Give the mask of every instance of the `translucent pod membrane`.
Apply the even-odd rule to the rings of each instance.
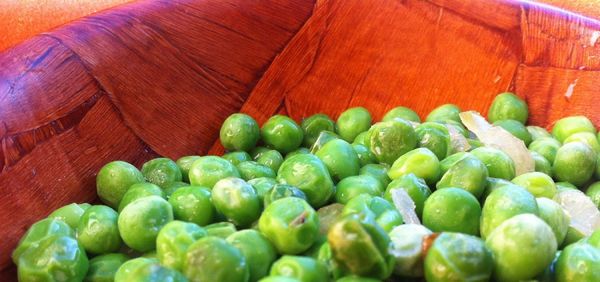
[[[570,226],[579,231],[585,236],[590,236],[594,230],[600,228],[600,212],[593,202],[581,191],[573,189],[566,189],[561,191],[555,196],[554,200],[559,203],[566,213],[570,218]]]

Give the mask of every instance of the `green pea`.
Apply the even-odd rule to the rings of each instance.
[[[204,228],[209,236],[213,236],[225,239],[232,234],[233,234],[237,231],[235,226],[233,223],[227,222],[217,222],[219,223],[215,223],[204,226]]]
[[[249,277],[249,270],[248,263],[242,252],[237,248],[223,239],[217,237],[209,236],[200,239],[191,245],[187,251],[183,268],[185,276],[192,281],[248,281]]]
[[[360,175],[348,177],[339,182],[336,188],[335,199],[337,203],[345,204],[355,197],[364,194],[375,196],[381,196],[384,190],[383,186],[381,184],[377,179],[370,175]]]
[[[295,278],[303,282],[308,282],[317,281],[324,282],[329,281],[327,269],[325,265],[313,258],[307,257],[285,255],[273,263],[270,273],[271,276],[282,276]]]
[[[139,252],[145,252],[156,248],[156,238],[161,228],[169,222],[173,220],[173,213],[171,205],[167,201],[160,197],[156,196],[148,196],[137,200],[126,206],[121,212],[118,217],[118,227],[121,237],[127,246]]]
[[[457,162],[445,173],[436,185],[437,189],[449,187],[454,187],[463,189],[471,193],[477,198],[481,196],[486,186],[488,173],[485,164],[475,157],[468,156]]]
[[[532,138],[530,133],[529,133],[525,127],[521,122],[514,120],[506,119],[508,120],[499,120],[493,123],[493,125],[502,127],[504,129],[510,133],[514,136],[523,141],[527,147],[532,142]]]
[[[275,115],[265,122],[260,130],[262,139],[265,144],[283,154],[290,152],[298,148],[301,144],[304,137],[302,128],[293,120],[287,116],[279,115]]]
[[[527,130],[530,134],[532,136],[532,140],[534,141],[538,139],[545,138],[551,138],[552,136],[546,129],[538,126],[526,126]]]
[[[387,172],[388,174],[388,166],[380,164],[368,164],[364,166],[359,170],[359,175],[370,175],[374,177],[381,183],[383,187],[387,187],[391,180],[389,178]]]
[[[240,163],[253,160],[251,156],[247,152],[243,151],[235,151],[233,152],[229,152],[223,155],[222,158],[230,162],[237,167]]]
[[[178,191],[180,188],[189,187],[190,185],[190,184],[183,182],[174,182],[170,184],[170,185],[163,189],[164,194],[166,199],[170,199],[170,198],[174,192]]]
[[[460,123],[461,121],[459,115],[461,111],[457,105],[451,104],[444,104],[432,110],[426,118],[426,122],[447,122],[448,120],[452,120]]]
[[[89,265],[88,259],[83,248],[79,246],[76,240],[70,236],[58,235],[51,235],[45,237],[37,242],[35,247],[29,248],[18,257],[18,281],[82,281],[87,273]]]
[[[300,280],[294,278],[283,276],[267,276],[262,279],[258,281],[263,282],[300,282]]]
[[[85,211],[81,218],[76,231],[78,241],[87,252],[94,254],[102,254],[116,252],[120,247],[122,242],[117,225],[118,215],[112,208],[102,205],[94,205]]]
[[[497,95],[491,105],[488,112],[488,120],[493,123],[497,121],[504,120],[515,120],[521,123],[521,124],[525,124],[528,118],[528,107],[525,101],[518,96],[513,93],[509,92],[505,92]]]
[[[352,276],[346,276],[336,280],[336,282],[378,282],[381,280],[365,277],[363,277],[351,275]]]
[[[545,221],[551,228],[555,236],[558,245],[560,246],[564,240],[569,227],[570,219],[559,204],[550,199],[544,198],[537,198],[538,213],[539,217]]]
[[[53,235],[62,236],[74,237],[74,233],[70,226],[60,219],[51,218],[47,218],[39,221],[30,226],[26,233],[21,238],[16,248],[12,254],[12,259],[15,264],[19,266],[19,259],[24,252],[31,248],[34,249],[38,248],[39,242],[44,239]]]
[[[539,172],[531,172],[522,174],[513,179],[512,182],[526,189],[535,197],[545,197],[551,199],[556,195],[557,191],[556,186],[554,182],[551,177],[543,173]]]
[[[266,147],[258,146],[249,152],[249,153],[253,160],[257,159],[260,155],[264,153],[273,150],[271,149]]]
[[[440,162],[440,167],[442,175],[446,173],[449,169],[457,163],[464,159],[468,157],[476,157],[470,153],[466,152],[458,152],[448,156],[442,160]]]
[[[255,178],[264,177],[268,177],[273,178],[276,176],[274,171],[270,168],[264,165],[259,164],[253,161],[246,161],[240,163],[236,166],[241,176],[245,180],[250,180]]]
[[[586,235],[581,231],[577,229],[572,226],[569,226],[567,232],[566,236],[561,247],[563,248],[569,245],[573,244],[584,240]]]
[[[566,144],[572,142],[580,142],[584,143],[594,150],[594,152],[599,153],[600,153],[600,144],[595,134],[588,132],[579,132],[571,135],[564,140],[564,144]]]
[[[587,243],[597,248],[600,248],[600,229],[596,229],[589,237],[587,240]]]
[[[588,187],[586,191],[586,195],[590,198],[595,205],[600,209],[600,181],[592,184]]]
[[[536,152],[543,156],[551,163],[553,163],[557,152],[561,145],[560,142],[553,138],[548,138],[545,137],[534,140],[528,147],[529,150]]]
[[[285,160],[297,154],[310,154],[310,150],[308,148],[300,147],[298,149],[287,154],[286,155],[284,159]]]
[[[220,140],[224,148],[228,150],[233,150],[248,151],[254,148],[260,136],[260,130],[256,121],[251,117],[245,114],[240,113],[236,113],[229,116],[222,125],[220,131]]]
[[[200,226],[204,226],[214,221],[215,209],[211,199],[211,193],[209,189],[205,187],[189,186],[176,190],[171,196],[168,201],[171,205],[173,209],[174,218],[176,219],[194,223]]]
[[[579,142],[566,143],[558,150],[554,161],[553,168],[555,178],[559,181],[564,181],[569,182],[579,187],[583,186],[587,182],[591,179],[596,168],[597,155],[590,147],[583,143]]]
[[[294,197],[302,199],[307,200],[306,196],[301,190],[294,186],[285,184],[275,184],[264,197],[264,205],[265,207],[277,200],[282,198],[289,197]]]
[[[237,169],[232,163],[222,158],[215,156],[205,156],[195,161],[192,165],[189,172],[190,184],[197,186],[207,187],[211,189],[220,180],[229,177],[240,177],[239,171]]]
[[[359,172],[360,166],[360,162],[357,155],[352,146],[347,142],[341,139],[335,139],[327,143],[317,151],[315,155],[325,164],[331,176],[336,182],[350,176],[357,175]]]
[[[413,201],[415,205],[415,211],[419,218],[423,217],[422,216],[425,201],[431,194],[430,190],[423,179],[419,178],[413,174],[408,174],[396,179],[389,184],[386,189],[384,194],[384,198],[392,203],[392,199],[391,195],[393,190],[398,189],[402,189],[406,191]]]
[[[360,166],[364,166],[368,164],[374,164],[378,161],[375,157],[367,147],[363,145],[357,144],[353,144],[352,147],[354,150],[359,160]]]
[[[424,268],[423,264],[425,255],[422,245],[425,238],[433,233],[424,226],[419,224],[404,224],[394,228],[389,234],[392,243],[393,243],[389,253],[395,257],[395,263],[394,274],[407,277],[424,277]]]
[[[487,184],[483,194],[480,202],[483,203],[490,193],[497,189],[501,187],[510,186],[521,188],[523,188],[509,181],[504,179],[488,177],[487,180]]]
[[[346,215],[354,213],[363,213],[368,216],[373,218],[376,222],[386,233],[391,231],[396,226],[403,224],[403,218],[393,205],[383,198],[366,194],[361,194],[348,201],[343,210],[341,215]]]
[[[77,226],[81,217],[87,208],[84,206],[75,203],[71,203],[53,211],[48,217],[52,219],[58,219],[63,221],[66,223],[73,229],[77,228]]]
[[[576,189],[578,188],[574,185],[568,182],[556,182],[555,184],[557,188],[557,191],[560,192],[561,190],[568,189]]]
[[[153,196],[151,195],[158,196],[164,198],[165,196],[164,192],[160,187],[156,185],[151,183],[146,182],[144,183],[137,183],[131,186],[124,195],[122,199],[119,204],[118,211],[121,212],[127,205],[136,200],[148,196]]]
[[[241,251],[247,262],[249,270],[249,281],[257,281],[268,274],[270,266],[277,259],[277,253],[273,246],[264,235],[255,230],[243,230],[232,234],[227,237],[226,241]]]
[[[409,121],[420,123],[421,121],[419,115],[411,109],[406,107],[398,106],[388,111],[384,116],[382,120],[383,121],[387,121],[391,120],[395,118],[400,118]]]
[[[260,177],[258,178],[252,179],[246,182],[251,185],[255,190],[260,202],[264,202],[265,197],[277,183],[277,181],[273,178],[264,177]]]
[[[527,213],[538,214],[538,207],[534,196],[526,190],[518,186],[505,186],[494,190],[490,193],[483,205],[481,219],[481,228],[480,232],[483,239],[487,238],[501,223],[517,215]]]
[[[335,140],[340,138],[336,133],[329,131],[322,131],[318,136],[317,140],[314,143],[310,148],[310,153],[314,154],[318,151],[326,144],[330,141]]]
[[[207,232],[202,228],[195,224],[176,220],[170,222],[163,227],[158,234],[156,246],[156,256],[162,265],[179,271],[183,271],[183,266],[188,248],[199,239],[207,236]]]
[[[366,140],[368,137],[368,131],[363,131],[365,132],[362,132],[358,135],[357,135],[352,144],[355,145],[360,145],[367,146],[366,143],[367,142]]]
[[[116,282],[143,281],[164,281],[183,282],[187,280],[180,272],[160,265],[157,259],[151,258],[140,257],[128,261],[121,265],[116,273],[114,280]]]
[[[319,231],[319,222],[318,217],[315,211],[305,200],[294,197],[287,197],[275,201],[268,205],[260,217],[258,226],[261,233],[263,233],[275,247],[280,254],[288,254],[293,255],[301,253],[307,250],[316,241]]]
[[[131,185],[144,182],[144,176],[135,166],[123,161],[113,161],[102,167],[98,173],[96,180],[97,194],[102,201],[113,208],[117,208],[123,196]]]
[[[313,207],[318,208],[326,204],[334,192],[334,187],[329,173],[326,167],[318,157],[311,154],[303,154],[294,156],[283,162],[278,172],[277,179],[281,184],[288,184],[297,187],[305,193],[308,201]]]
[[[500,178],[510,180],[515,177],[515,166],[514,162],[509,155],[501,150],[495,148],[489,147],[481,147],[475,149],[471,151],[472,154],[484,163],[487,169],[489,177]]]
[[[597,178],[595,179],[600,179],[600,154],[598,154],[596,165],[596,170],[595,168],[594,176]]]
[[[182,174],[180,170],[176,163],[170,159],[166,158],[155,158],[145,163],[142,167],[142,173],[148,182],[155,184],[161,187],[161,188],[165,188],[174,182],[180,182],[182,179]]]
[[[472,150],[482,147],[486,146],[480,141],[475,139],[470,138],[466,138],[467,142],[471,148]]]
[[[386,122],[380,122],[373,125],[369,130],[369,134],[367,140],[367,145],[380,163],[384,163],[390,165],[397,159],[417,146],[418,138],[411,124],[404,120],[398,119],[394,119]]]
[[[486,247],[484,241],[477,237],[458,233],[442,232],[435,240],[429,249],[425,261],[425,277],[427,281],[489,281],[492,275],[493,263],[493,259],[491,253]]]
[[[567,117],[557,120],[552,129],[552,134],[558,141],[562,142],[566,139],[573,134],[580,132],[589,132],[596,135],[596,129],[592,123],[587,117],[583,116],[571,116]]]
[[[535,164],[535,171],[538,172],[543,173],[547,175],[552,175],[552,164],[544,157],[538,153],[536,152],[530,151],[530,153]]]
[[[97,256],[89,260],[89,268],[85,277],[84,281],[89,282],[112,282],[119,267],[123,264],[130,258],[125,255],[118,253],[111,253]]]
[[[216,183],[212,191],[212,201],[217,211],[224,215],[237,226],[248,226],[260,217],[260,202],[253,187],[242,179],[230,177],[223,179]]]
[[[311,147],[315,142],[322,131],[335,131],[335,125],[334,121],[330,119],[327,115],[323,114],[315,114],[303,120],[301,124],[304,134],[303,145],[307,147]]]
[[[282,155],[279,151],[273,150],[269,150],[262,152],[255,157],[254,160],[259,164],[266,166],[270,168],[275,172],[277,172],[284,160],[283,156]]]
[[[518,281],[532,279],[545,270],[545,269],[552,261],[557,250],[557,245],[551,228],[543,220],[532,214],[519,214],[505,221],[494,230],[492,232],[486,240],[486,246],[492,251],[494,258],[494,278],[499,281]]]
[[[393,164],[388,173],[388,176],[393,180],[408,174],[414,174],[418,177],[424,179],[429,185],[433,185],[441,178],[441,171],[439,161],[435,154],[426,148],[417,148],[399,157]]]
[[[338,118],[336,122],[336,130],[339,135],[343,139],[348,142],[352,142],[359,133],[369,130],[372,120],[371,115],[367,109],[362,107],[353,107],[355,108],[350,108],[343,112]]]
[[[419,140],[419,147],[428,149],[432,151],[436,156],[440,160],[444,159],[450,153],[451,147],[450,135],[447,127],[442,124],[435,122],[427,122],[416,126],[415,131]]]
[[[597,266],[600,265],[600,249],[594,247],[588,244],[582,243],[578,243],[567,246],[562,252],[556,264],[556,280],[560,282],[567,281],[600,281],[600,268]]]
[[[190,183],[189,182],[189,172],[190,168],[193,163],[194,162],[200,158],[200,156],[193,155],[191,156],[185,156],[180,158],[176,161],[176,165],[177,165],[182,174],[182,181]]]
[[[328,239],[325,237],[325,241],[320,245],[316,259],[326,265],[328,271],[331,278],[336,279],[341,277],[346,274],[342,268],[336,263],[332,255],[331,248],[329,244],[326,240]]]
[[[394,257],[388,253],[391,243],[390,238],[380,226],[375,222],[373,218],[361,213],[346,215],[336,222],[329,231],[327,237],[331,250],[333,259],[343,270],[356,275],[381,279],[386,279],[391,275],[394,265]]]
[[[440,232],[444,231],[451,232],[459,232],[471,235],[478,235],[480,227],[481,208],[477,199],[471,194],[463,189],[455,188],[446,188],[433,192],[427,199],[424,204],[423,215],[423,224],[428,228],[435,232]]]

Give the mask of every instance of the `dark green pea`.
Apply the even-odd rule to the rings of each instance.
[[[304,134],[303,145],[306,147],[311,147],[315,142],[322,131],[335,131],[335,125],[334,121],[330,119],[327,115],[323,114],[315,114],[303,120],[301,124]]]
[[[456,105],[450,104],[447,104],[439,106],[430,112],[426,119],[427,122],[447,122],[448,120],[452,120],[460,123],[460,119],[459,114],[462,111]]]
[[[492,275],[493,263],[493,259],[491,253],[480,238],[473,236],[458,233],[442,232],[435,240],[429,249],[425,261],[425,277],[427,281],[489,281]]]
[[[338,203],[334,203],[323,207],[316,211],[319,217],[319,231],[322,236],[323,241],[326,242],[326,237],[327,233],[332,225],[339,219],[342,214],[344,207],[344,205]],[[312,247],[317,247],[316,245]]]
[[[129,259],[126,255],[118,253],[113,253],[97,256],[89,260],[89,269],[85,277],[84,281],[89,282],[112,282],[119,267]]]
[[[131,186],[124,195],[119,205],[118,210],[120,212],[129,204],[137,199],[152,195],[157,196],[164,198],[165,195],[162,189],[158,186],[151,183],[148,182],[144,183],[137,183]]]
[[[588,187],[586,191],[586,195],[590,198],[595,205],[600,209],[600,181],[592,184]]]
[[[185,156],[180,158],[176,161],[176,165],[177,165],[182,174],[182,181],[190,183],[189,182],[189,172],[190,168],[193,163],[194,162],[200,158],[200,156],[193,155],[191,156]]]
[[[556,280],[560,282],[573,281],[600,281],[600,266],[600,249],[588,244],[582,243],[575,243],[565,248],[561,253],[555,267],[556,276]]]
[[[596,129],[591,121],[587,117],[583,116],[571,116],[567,117],[557,120],[552,129],[552,134],[558,141],[562,142],[566,139],[571,135],[580,132],[588,132],[596,134]]]
[[[207,232],[202,228],[195,224],[176,220],[168,223],[159,232],[156,245],[156,256],[162,265],[179,271],[183,271],[183,266],[185,259],[186,253],[189,247],[200,238],[207,236]]]
[[[39,221],[30,226],[26,233],[21,238],[16,248],[12,254],[12,259],[15,264],[18,265],[20,256],[30,248],[37,248],[41,240],[54,235],[59,236],[65,236],[74,237],[74,231],[65,222],[59,219],[51,218],[47,218]]]
[[[144,281],[162,281],[183,282],[188,280],[180,272],[160,265],[156,258],[150,258],[140,257],[128,261],[121,265],[116,274],[114,281],[117,282]]]
[[[419,140],[419,147],[428,149],[432,151],[437,157],[440,160],[444,159],[449,153],[451,149],[450,135],[448,131],[447,127],[442,124],[435,122],[427,122],[416,126],[415,131]]]
[[[78,243],[89,253],[96,254],[102,254],[116,252],[122,244],[117,223],[118,215],[112,208],[102,205],[94,205],[85,211],[81,218],[76,231]]]
[[[255,190],[260,202],[263,203],[264,201],[265,196],[268,195],[271,190],[277,183],[277,181],[273,178],[263,177],[252,179],[246,182],[251,185]]]
[[[535,197],[545,197],[551,199],[556,195],[557,191],[556,186],[553,181],[551,177],[543,173],[539,172],[531,172],[522,174],[513,179],[512,182],[526,189]]]
[[[331,228],[328,233],[328,240],[334,260],[342,269],[352,274],[381,279],[386,279],[391,275],[394,265],[394,257],[388,253],[391,243],[390,238],[380,226],[375,222],[373,218],[361,213],[346,215],[336,222]]]
[[[306,196],[301,190],[294,186],[285,184],[275,184],[263,198],[265,208],[271,203],[279,199],[287,197],[293,197],[300,198],[304,200],[307,200]]]
[[[384,198],[392,203],[392,195],[393,190],[400,189],[406,191],[413,201],[415,205],[415,211],[419,218],[421,218],[425,201],[431,194],[430,190],[423,179],[417,177],[413,174],[408,174],[396,179],[389,184],[386,189],[384,194]]]
[[[398,119],[394,119],[386,122],[380,122],[373,125],[369,131],[369,134],[367,140],[367,145],[380,163],[384,163],[390,165],[397,159],[417,146],[418,138],[411,124],[404,120]]]
[[[223,179],[216,183],[212,191],[212,201],[217,211],[218,211],[224,215],[237,226],[247,227],[260,217],[260,202],[253,187],[242,179],[230,177]]]
[[[366,139],[368,138],[368,131],[363,131],[365,132],[362,132],[358,135],[357,135],[352,144],[355,145],[360,145],[367,146],[366,143],[367,143]]]
[[[273,244],[280,254],[288,254],[292,255],[301,253],[310,248],[317,238],[319,233],[319,220],[317,215],[313,208],[304,200],[296,197],[287,197],[275,201],[268,205],[260,217],[258,226],[261,233],[265,235]]]
[[[369,112],[366,108],[360,107],[353,107],[355,108],[350,108],[343,112],[338,118],[336,124],[336,131],[340,136],[340,137],[348,142],[353,142],[356,136],[362,132],[369,130],[372,121],[371,116]]]
[[[326,144],[330,141],[338,139],[340,139],[340,135],[339,137],[336,133],[329,131],[322,131],[318,136],[316,140],[310,148],[310,153],[314,154],[318,151]]]
[[[34,247],[27,249],[18,259],[18,281],[83,281],[88,270],[89,264],[88,259],[84,250],[75,239],[69,236],[59,235],[52,235],[39,240]]]
[[[359,175],[370,175],[374,177],[381,183],[383,187],[387,187],[391,180],[389,178],[388,174],[389,167],[385,165],[379,164],[368,164],[364,166],[359,170]]]
[[[118,227],[121,237],[127,246],[139,252],[146,252],[155,248],[156,244],[156,238],[161,228],[169,222],[173,220],[173,214],[171,205],[167,201],[160,197],[156,196],[148,196],[137,200],[126,206],[121,212],[118,217]]]
[[[432,234],[432,232],[424,226],[419,224],[405,224],[395,227],[389,234],[390,238],[392,242],[392,246],[389,253],[395,257],[395,263],[394,274],[406,277],[424,277],[424,268],[423,264],[426,253],[423,249],[423,243],[426,238]]]
[[[273,150],[271,149],[266,147],[258,146],[259,147],[255,147],[252,151],[251,149],[250,153],[249,153],[253,160],[256,160],[260,155],[264,153]]]
[[[564,240],[566,236],[570,222],[569,216],[567,215],[559,204],[550,199],[544,198],[537,198],[536,200],[538,208],[538,216],[548,224],[551,228],[555,236],[558,245],[560,246]]]
[[[254,160],[259,164],[266,166],[270,168],[275,172],[277,172],[284,160],[283,156],[282,155],[279,151],[273,150],[269,150],[262,152],[255,157]]]
[[[87,208],[90,208],[75,203],[71,203],[53,211],[48,217],[48,218],[61,220],[68,224],[73,229],[77,228],[77,226],[81,217]]]
[[[481,228],[480,232],[483,239],[487,238],[493,230],[497,228],[500,224],[516,215],[528,213],[534,214],[538,214],[538,210],[537,203],[534,196],[526,190],[518,186],[506,186],[493,190],[486,199],[482,209],[481,222]]]
[[[437,189],[449,187],[455,187],[463,189],[471,193],[477,198],[481,196],[486,186],[488,173],[485,164],[475,157],[469,156],[455,163],[442,177],[436,185]]]
[[[185,276],[192,281],[241,281],[239,282],[248,281],[249,277],[249,270],[248,263],[242,252],[237,248],[223,239],[217,237],[209,236],[200,239],[191,245],[187,251],[183,268]]]
[[[144,182],[144,176],[135,166],[123,161],[113,161],[102,167],[98,173],[96,180],[97,194],[102,201],[113,208],[117,208],[123,196],[132,184]]]
[[[229,116],[224,122],[220,130],[220,140],[224,148],[228,150],[232,150],[248,151],[255,147],[256,144],[260,137],[260,130],[256,121],[251,117],[245,114],[240,113],[236,113]]]
[[[352,146],[347,142],[341,139],[335,139],[327,143],[314,154],[324,163],[335,182],[339,181],[347,177],[359,174],[358,173],[360,168],[360,162],[357,155]]]
[[[426,227],[435,232],[458,232],[478,236],[480,227],[481,207],[477,199],[471,194],[463,189],[455,188],[445,188],[436,191],[431,194],[424,203],[423,214],[423,223]]]
[[[182,174],[179,168],[175,162],[170,159],[166,158],[156,158],[144,163],[141,169],[142,173],[148,182],[155,184],[161,187],[161,188],[165,188],[174,182],[180,182],[182,179]]]
[[[419,123],[421,122],[420,118],[416,112],[415,112],[411,109],[406,107],[398,106],[388,111],[384,116],[382,120],[383,121],[387,121],[391,120],[395,118],[400,118],[405,120]]]
[[[281,184],[288,184],[297,187],[304,192],[307,197],[308,201],[313,207],[317,208],[325,205],[334,193],[334,187],[329,173],[326,167],[318,157],[311,154],[302,154],[291,157],[282,164],[278,172],[277,179]]]
[[[277,254],[273,246],[264,235],[255,230],[243,230],[232,234],[227,237],[226,241],[238,249],[239,249],[246,259],[249,270],[249,281],[257,281],[268,274],[270,266],[277,259]]]
[[[310,154],[310,150],[308,148],[300,147],[300,148],[287,154],[286,155],[284,159],[285,160],[286,160],[291,157],[297,154]]]
[[[216,211],[211,199],[211,193],[209,189],[205,187],[189,186],[176,190],[171,196],[168,201],[171,205],[173,209],[174,218],[176,219],[194,223],[200,226],[204,226],[212,222],[213,222]]]
[[[489,177],[500,178],[510,180],[515,177],[515,166],[514,162],[509,155],[501,150],[495,148],[489,147],[481,147],[475,149],[471,151],[471,155],[472,154],[484,163],[487,169]]]
[[[536,172],[540,172],[548,175],[552,175],[552,164],[544,157],[538,153],[536,152],[530,151],[530,153],[535,163],[535,170]]]
[[[219,223],[215,223],[204,226],[205,231],[207,232],[208,236],[213,236],[225,239],[229,236],[237,231],[235,226],[233,223],[227,222],[217,222]]]
[[[279,115],[275,115],[264,123],[261,129],[261,138],[266,145],[278,151],[283,154],[290,152],[298,148],[301,144],[304,137],[302,128],[293,120],[287,116]]]
[[[304,282],[329,282],[327,269],[325,265],[313,258],[307,257],[285,255],[273,263],[270,273],[271,276],[281,276],[292,277]]]
[[[504,129],[510,133],[514,136],[523,141],[527,147],[532,142],[532,138],[530,133],[527,130],[523,124],[518,121],[514,120],[506,119],[508,120],[499,120],[493,123],[493,125],[502,127]]]
[[[488,120],[493,123],[497,121],[504,120],[515,120],[522,124],[525,124],[528,118],[528,107],[525,101],[518,96],[513,93],[509,92],[504,92],[496,96],[489,109],[488,114]]]
[[[342,212],[342,215],[346,215],[354,213],[363,213],[368,216],[373,218],[376,222],[386,233],[391,231],[396,226],[403,224],[403,218],[393,205],[383,198],[366,194],[361,194],[351,199],[345,206]]]
[[[352,198],[356,197],[362,194],[367,194],[373,196],[381,196],[384,190],[384,188],[381,184],[377,179],[370,175],[360,175],[348,177],[339,182],[336,188],[335,199],[337,203],[345,204],[349,202]]]
[[[367,147],[363,145],[357,144],[353,144],[352,147],[357,155],[361,167],[366,165],[369,164],[374,164],[378,161],[375,157]]]
[[[579,142],[573,142],[562,145],[557,152],[553,165],[554,177],[559,181],[564,181],[569,182],[579,187],[583,186],[587,182],[591,179],[596,168],[597,155],[590,147],[583,143]]]
[[[268,177],[273,178],[276,176],[274,171],[270,168],[264,165],[259,164],[253,161],[246,161],[240,163],[236,166],[241,176],[245,180],[250,180],[255,178],[264,177]]]
[[[388,176],[393,180],[408,174],[414,174],[418,177],[424,179],[429,185],[433,185],[441,178],[441,172],[439,160],[433,152],[426,148],[417,148],[399,157],[393,164],[388,172]]]
[[[556,155],[556,153],[561,146],[560,142],[553,138],[544,137],[533,141],[528,147],[529,150],[536,152],[543,156],[551,163],[553,163]]]
[[[253,160],[251,156],[247,152],[243,151],[233,151],[235,152],[230,152],[223,155],[222,158],[230,162],[237,167],[238,164],[244,162]]]
[[[552,136],[546,129],[538,126],[526,126],[526,127],[528,131],[531,135],[532,136],[532,140],[534,141],[538,139],[545,138],[551,138]]]
[[[599,153],[600,153],[600,144],[595,134],[588,132],[579,132],[571,135],[564,140],[564,144],[566,144],[572,142],[580,142],[584,143],[594,150],[594,152]]]
[[[212,189],[215,184],[220,180],[229,177],[240,177],[239,171],[237,169],[232,163],[222,158],[215,156],[204,156],[194,162],[191,167],[189,172],[190,184],[192,185],[206,187]]]

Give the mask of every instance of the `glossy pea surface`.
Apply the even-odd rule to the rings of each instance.
[[[389,121],[376,123],[369,130],[368,136],[366,140],[366,144],[370,149],[380,163],[384,163],[390,165],[397,159],[417,146],[418,138],[411,124],[404,120],[398,119],[394,119]]]
[[[214,221],[216,211],[212,201],[210,190],[206,187],[192,186],[187,186],[179,189],[172,194],[168,201],[172,206],[174,218],[176,219],[194,223],[200,226],[204,226]]]
[[[339,182],[336,188],[335,199],[337,203],[345,204],[349,202],[353,198],[363,194],[374,196],[381,196],[385,189],[377,179],[370,175],[359,175],[355,176],[348,177]]]
[[[400,106],[399,106],[390,110],[386,113],[382,119],[382,121],[388,121],[396,118],[400,118],[409,121],[420,123],[421,121],[419,115],[411,109],[406,107]]]
[[[224,215],[237,226],[248,226],[260,217],[260,204],[259,199],[253,187],[242,179],[230,177],[223,179],[216,183],[212,190],[212,201],[217,211],[218,211]]]
[[[272,264],[277,259],[277,252],[273,246],[266,237],[259,232],[255,230],[248,229],[239,231],[232,234],[227,237],[226,241],[241,251],[247,262],[249,270],[249,281],[257,281],[261,278],[267,275]]]
[[[228,150],[250,151],[255,146],[260,137],[260,130],[256,121],[251,117],[245,114],[240,113],[236,113],[229,116],[223,123],[220,130],[220,140],[224,148]]]
[[[423,224],[434,232],[440,232],[444,231],[451,232],[459,232],[471,235],[478,235],[480,227],[481,208],[479,202],[473,195],[462,189],[456,188],[446,188],[435,191],[430,195],[424,203],[423,216]]]
[[[172,160],[167,158],[156,158],[144,163],[141,169],[142,173],[148,182],[155,184],[163,188],[165,188],[175,182],[180,182],[182,179],[182,174],[179,168],[176,163]]]
[[[227,241],[217,237],[209,236],[200,239],[191,245],[187,251],[183,268],[183,272],[188,279],[192,281],[230,281],[234,282],[238,281],[243,282],[249,280],[249,270],[247,261],[242,252]]]
[[[326,266],[321,262],[313,258],[308,257],[284,255],[272,264],[270,275],[275,276],[280,276],[291,277],[303,282],[324,282],[329,281]]]
[[[220,180],[227,177],[240,177],[239,171],[237,169],[232,163],[222,158],[215,156],[204,156],[194,162],[191,167],[189,172],[190,184],[205,187],[212,189],[215,184]]]
[[[85,211],[80,220],[76,231],[77,239],[78,241],[87,252],[93,254],[102,254],[116,252],[120,247],[122,243],[117,223],[118,219],[118,213],[110,207],[103,205],[94,205]]]
[[[327,143],[321,148],[315,154],[325,165],[334,181],[339,181],[347,177],[356,175],[359,173],[360,165],[360,161],[356,152],[349,143],[341,139],[335,139]]]
[[[157,196],[149,196],[137,200],[126,206],[118,216],[118,227],[121,237],[127,246],[138,251],[145,252],[156,248],[156,238],[161,228],[169,222],[173,220],[173,213],[171,205],[164,199]]]
[[[491,123],[501,120],[506,120],[508,119],[515,120],[524,125],[528,118],[528,107],[525,101],[518,96],[513,93],[509,92],[505,92],[500,94],[496,96],[491,105],[488,112],[488,119]]]
[[[165,194],[160,187],[156,185],[151,183],[146,182],[144,183],[137,183],[131,186],[124,195],[118,207],[119,212],[123,210],[125,206],[138,199],[148,196],[158,196],[164,198]]]
[[[338,118],[336,122],[336,130],[340,137],[348,142],[352,142],[358,134],[368,130],[371,125],[372,120],[371,115],[367,109],[362,107],[356,107],[348,109],[341,114]]]
[[[97,194],[102,201],[113,208],[117,208],[123,196],[130,186],[134,184],[143,182],[145,181],[144,176],[135,166],[123,161],[113,161],[103,166],[96,177]]]
[[[386,189],[383,197],[392,203],[392,198],[391,193],[396,189],[403,189],[410,197],[413,201],[415,205],[415,211],[420,218],[422,215],[424,204],[426,199],[431,195],[431,191],[423,179],[419,178],[413,174],[407,174],[390,182]]]
[[[423,179],[430,185],[434,185],[441,177],[440,163],[436,155],[427,148],[418,148],[413,150],[412,150],[401,156],[395,161],[388,172],[388,176],[393,180],[405,175],[412,173],[418,177]]]
[[[284,161],[279,170],[277,175],[277,179],[280,183],[287,184],[297,187],[304,192],[309,203],[316,208],[323,206],[330,198],[334,192],[334,188],[332,180],[327,168],[323,162],[318,157],[311,154],[300,154],[292,157]]]
[[[261,137],[264,143],[283,154],[290,152],[298,148],[301,144],[304,137],[302,128],[293,120],[286,116],[280,115],[275,115],[268,119],[263,125],[261,129]]]
[[[163,227],[158,234],[156,241],[156,256],[162,265],[182,272],[187,250],[192,244],[201,238],[207,236],[207,232],[197,224],[174,220],[170,222]]]
[[[304,134],[303,145],[306,147],[311,147],[315,142],[322,131],[335,131],[335,122],[326,115],[322,114],[315,114],[303,120],[301,124]]]
[[[111,253],[97,256],[89,260],[89,268],[84,280],[84,281],[89,282],[112,282],[119,267],[129,259],[126,255],[119,253]]]

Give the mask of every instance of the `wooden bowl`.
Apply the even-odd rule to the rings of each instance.
[[[30,224],[46,216],[52,210],[68,203],[95,201],[95,174],[104,163],[119,159],[140,165],[146,160],[161,155],[175,159],[184,155],[222,153],[217,136],[220,125],[229,114],[240,111],[251,114],[261,123],[275,113],[287,114],[299,121],[308,115],[319,112],[335,117],[347,107],[360,105],[370,109],[376,121],[390,108],[401,105],[413,108],[423,117],[433,108],[443,103],[455,103],[463,109],[473,109],[485,114],[492,99],[499,92],[514,91],[530,104],[530,123],[545,126],[566,115],[584,114],[600,125],[600,115],[596,110],[600,97],[600,24],[592,18],[600,16],[600,6],[569,4],[572,11],[585,13],[589,18],[536,3],[512,1],[446,0],[317,0],[282,1],[278,0],[192,0],[136,2],[84,18],[36,37],[0,54],[0,185],[2,192],[0,219],[4,226],[0,243],[0,266],[6,281],[15,278],[10,255],[18,240]]]

